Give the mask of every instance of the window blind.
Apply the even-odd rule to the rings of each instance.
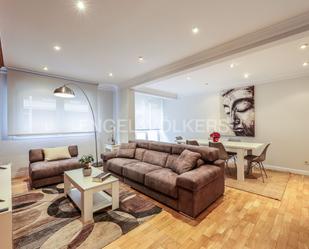
[[[37,75],[13,70],[9,70],[7,83],[8,87],[8,135],[12,136],[31,135],[61,134],[91,132],[93,131],[93,124],[89,106],[82,92],[77,88],[69,84],[69,81],[51,77]],[[75,98],[69,99],[56,97],[53,94],[54,89],[66,83],[75,93]],[[89,98],[96,114],[97,93],[96,95],[97,88],[96,85],[78,83],[85,91]]]
[[[162,98],[145,94],[139,93],[135,93],[135,129],[138,130],[160,130],[162,129],[163,117],[163,107],[162,109],[163,103]]]

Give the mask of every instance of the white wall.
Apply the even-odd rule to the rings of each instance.
[[[305,165],[305,161],[309,161],[309,78],[300,78],[298,79],[288,80],[260,85],[256,85],[256,97],[255,101],[256,121],[256,138],[242,138],[243,141],[247,140],[266,143],[270,142],[271,144],[266,163],[271,165],[298,170],[299,172],[304,171],[309,172],[309,166]],[[165,119],[174,120],[179,124],[185,119],[219,119],[219,93],[207,94],[180,98],[179,100],[165,100],[164,105]],[[209,134],[205,133],[185,132],[187,133],[175,132],[167,132],[166,136],[169,141],[173,141],[176,135],[181,135],[185,138],[207,138]]]
[[[28,151],[33,148],[53,147],[57,146],[78,145],[79,149],[79,155],[86,154],[95,154],[94,138],[92,134],[87,135],[73,136],[65,136],[42,138],[24,138],[16,140],[10,140],[4,139],[1,135],[0,142],[0,164],[12,162],[12,176],[22,176],[26,174],[28,169]],[[97,102],[98,108],[97,122],[98,124],[98,140],[99,144],[98,149],[99,158],[104,145],[107,141],[109,134],[103,131],[101,125],[105,119],[113,119],[113,91],[98,90]],[[0,130],[2,133],[3,123],[3,115],[2,115],[6,108],[6,104],[3,100],[4,96],[4,84],[6,84],[6,78],[4,74],[0,74],[0,104],[1,102],[0,115],[1,119],[0,126]],[[64,82],[65,80],[54,79],[59,83],[59,81]],[[37,77],[34,74],[33,77]]]

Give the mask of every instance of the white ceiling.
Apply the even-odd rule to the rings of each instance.
[[[197,94],[204,92],[211,92],[238,86],[242,86],[252,84],[261,84],[291,78],[303,76],[309,76],[309,64],[306,68],[302,64],[309,61],[309,47],[304,50],[299,49],[301,44],[309,44],[309,36],[308,35],[279,45],[275,45],[269,48],[254,52],[206,67],[168,79],[153,83],[145,84],[139,87],[146,87],[151,90],[161,91],[176,94],[180,96],[185,96]],[[249,74],[249,78],[245,80],[244,76],[245,72]],[[232,63],[237,65],[233,68],[229,67]]]
[[[84,13],[78,12],[75,6],[76,0],[0,0],[0,34],[2,41],[5,62],[6,66],[41,72],[44,65],[49,68],[48,73],[95,83],[110,83],[122,85],[130,79],[205,49],[210,48],[245,34],[281,21],[309,10],[309,0],[261,0],[257,1],[239,0],[228,1],[224,0],[132,0],[85,0],[86,8]],[[197,26],[201,29],[199,34],[195,36],[190,32],[193,26]],[[55,52],[52,47],[57,44],[63,47],[61,51]],[[136,59],[142,55],[146,61],[142,64]],[[112,79],[107,75],[111,72],[115,75]]]

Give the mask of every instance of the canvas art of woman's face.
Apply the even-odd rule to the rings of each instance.
[[[255,136],[255,122],[254,99],[254,86],[239,88],[226,91],[222,94],[224,111],[227,117],[229,127],[232,129],[236,136]]]

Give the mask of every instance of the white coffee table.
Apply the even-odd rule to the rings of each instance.
[[[119,208],[119,181],[117,177],[111,176],[102,182],[93,182],[91,178],[103,172],[96,168],[92,167],[92,176],[86,177],[83,176],[82,169],[78,169],[64,172],[64,190],[65,196],[69,196],[70,198],[76,205],[81,211],[81,219],[84,224],[93,222],[93,213],[97,211],[106,207],[111,206],[113,210]],[[102,191],[108,189],[112,189],[112,197]]]

